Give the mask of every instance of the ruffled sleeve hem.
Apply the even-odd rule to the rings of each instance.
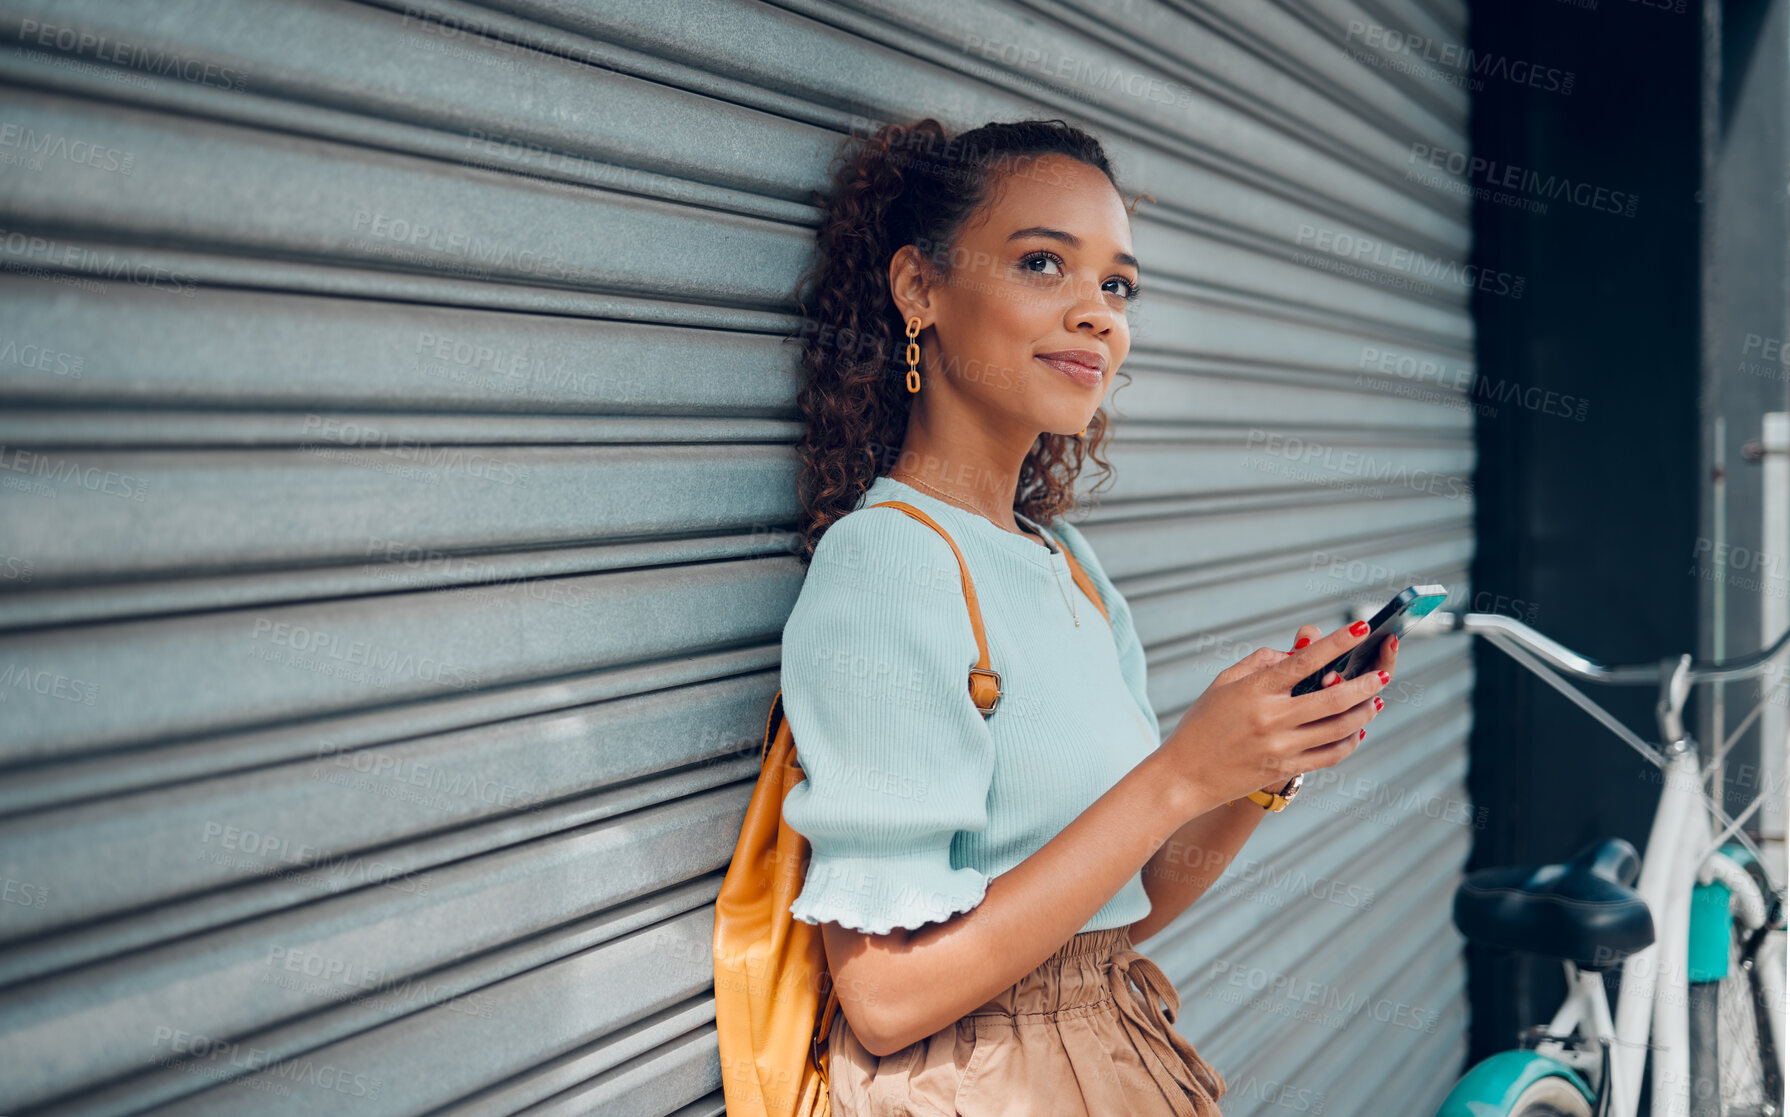
[[[930,922],[942,922],[981,903],[990,877],[972,868],[950,868],[948,849],[941,849],[935,863],[906,854],[896,857],[813,856],[804,888],[789,910],[796,920],[812,924],[836,922],[849,929],[871,934],[887,934],[897,926],[910,931]]]

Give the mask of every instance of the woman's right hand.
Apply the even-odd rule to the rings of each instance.
[[[1294,697],[1290,691],[1301,680],[1359,643],[1369,631],[1365,621],[1338,629],[1290,655],[1276,649],[1260,649],[1220,674],[1203,695],[1188,709],[1159,750],[1165,772],[1199,813],[1304,772],[1332,766],[1351,754],[1364,735],[1364,726],[1378,714],[1375,696],[1391,679],[1384,670],[1369,670],[1353,680],[1341,680],[1331,671],[1320,689]]]

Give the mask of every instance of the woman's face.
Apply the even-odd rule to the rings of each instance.
[[[938,393],[928,401],[930,418],[942,418],[941,408],[972,407],[981,422],[1029,447],[1037,433],[1074,434],[1089,423],[1129,350],[1128,298],[1137,288],[1139,270],[1132,254],[1129,219],[1121,197],[1102,171],[1069,157],[1054,154],[1017,162],[1011,171],[997,176],[987,203],[967,221],[950,253],[951,271],[946,283],[920,294],[913,285],[917,278],[898,256],[890,279],[900,307],[934,329],[935,343],[924,346],[923,391]]]

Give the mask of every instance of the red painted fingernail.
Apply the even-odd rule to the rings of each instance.
[[[1327,686],[1335,685],[1341,681],[1340,675],[1335,672],[1331,672],[1326,675],[1322,681],[1322,685]]]
[[[1383,709],[1384,704],[1383,699],[1378,696],[1375,696],[1374,701],[1376,711]]]
[[[1378,674],[1383,685],[1389,683],[1390,679],[1390,675],[1382,669]]]
[[[1394,635],[1389,637],[1388,643],[1390,648],[1395,651],[1396,651],[1398,644],[1398,636]]]
[[[1366,621],[1358,621],[1351,625],[1349,630],[1352,635],[1359,636],[1365,635],[1369,630],[1370,627]]]
[[[1302,649],[1311,643],[1311,639],[1308,637],[1300,637],[1296,642],[1294,646],[1294,650]]]
[[[1358,740],[1364,740],[1365,736],[1365,728],[1362,728],[1359,732]]]
[[[1292,651],[1288,651],[1284,653],[1290,656],[1294,653]]]

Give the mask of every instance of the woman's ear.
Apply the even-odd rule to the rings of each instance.
[[[891,294],[897,310],[904,320],[919,316],[922,331],[930,325],[930,312],[933,308],[934,287],[930,268],[917,246],[905,244],[891,256],[889,268],[889,282]]]

